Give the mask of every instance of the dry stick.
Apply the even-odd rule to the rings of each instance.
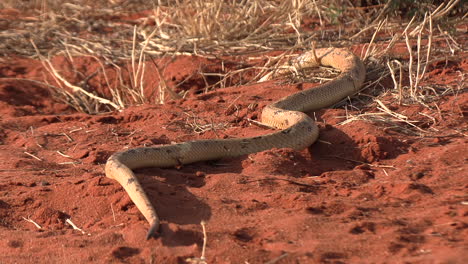
[[[72,65],[74,65],[74,61],[73,57],[70,52],[69,47],[65,41],[61,41],[61,42],[64,46],[65,48],[65,52],[67,56],[69,61],[70,61]],[[76,70],[75,68],[74,70]]]
[[[428,64],[431,50],[432,42],[432,18],[430,13],[429,15],[429,19],[426,12],[423,22],[419,25],[419,28],[417,42],[417,66],[414,87],[414,88],[415,93],[417,88],[418,90],[419,83],[423,78]],[[421,46],[422,33],[425,28],[428,18],[429,20],[429,34],[426,55],[426,59],[422,72],[421,71],[421,64],[423,63],[421,57]]]
[[[112,50],[106,47],[102,44],[98,42],[93,42],[86,39],[81,38],[73,36],[72,37],[72,33],[67,32],[69,31],[64,30],[66,34],[59,32],[53,33],[64,38],[65,39],[69,39],[74,40],[81,43],[85,43],[80,46],[79,46],[72,44],[64,42],[66,41],[61,41],[62,44],[65,45],[72,47],[78,50],[82,50],[83,49],[89,53],[90,54],[96,54],[96,52],[92,49],[84,45],[88,45],[94,48],[102,51],[106,51],[102,53],[113,54]]]
[[[30,153],[25,151],[26,152],[22,152],[25,154],[30,156],[39,161],[43,161],[43,160],[36,156]]]
[[[264,181],[283,181],[296,185],[306,187],[318,187],[315,185],[313,185],[300,182],[288,179],[278,178],[267,177],[265,178],[245,181],[244,183],[248,183]]]
[[[276,128],[272,126],[270,126],[259,121],[248,118],[247,117],[247,121],[256,125],[263,128],[275,130]]]
[[[68,165],[81,164],[81,162],[79,161],[72,161],[68,162],[61,162],[56,164],[63,165]]]
[[[407,121],[408,119],[409,118],[401,114],[395,113],[397,112],[392,111],[386,106],[378,99],[375,99],[375,100],[379,105],[383,111],[384,112],[393,116],[397,118],[398,119]]]
[[[201,261],[206,262],[205,254],[206,252],[207,238],[206,225],[205,221],[202,220],[200,224],[201,224],[203,232],[203,236],[204,236],[203,240],[202,253],[200,259]]]
[[[375,101],[381,106],[376,108],[396,118],[400,121],[405,123],[415,128],[424,133],[428,133],[428,132],[413,124],[413,122],[417,122],[415,121],[408,120],[408,117],[405,116],[392,111],[382,103],[379,99],[375,99]]]
[[[142,65],[141,70],[139,83],[140,91],[141,103],[145,103],[146,102],[145,98],[146,98],[144,93],[144,89],[145,85],[144,84],[144,79],[146,68],[145,56],[142,50],[141,57],[143,61],[140,65]]]
[[[337,158],[340,159],[353,162],[362,164],[367,165],[371,167],[384,168],[389,168],[396,169],[396,167],[392,165],[385,165],[377,164],[377,165],[365,162],[364,162],[357,160],[347,158],[334,155],[326,155],[325,157]]]
[[[290,14],[288,14],[289,19],[291,27],[293,28],[297,35],[297,43],[301,44],[302,40],[301,42],[301,35],[299,31],[293,22]]]
[[[167,86],[167,84],[159,69],[160,68],[156,66],[156,71],[159,77],[158,92],[159,90],[158,96],[159,100],[158,101],[159,104],[164,104],[165,100],[165,92],[166,90],[170,90]]]
[[[187,262],[193,264],[208,264],[208,262],[206,262],[205,251],[206,253],[206,242],[208,241],[208,237],[206,233],[206,228],[205,226],[206,224],[204,220],[203,219],[200,223],[201,227],[202,225],[203,235],[203,240],[202,253],[200,257],[198,258],[188,258],[184,260]]]
[[[56,152],[60,155],[67,158],[74,159],[72,157],[68,155],[61,152],[62,151],[57,150]]]
[[[110,100],[103,98],[100,97],[88,92],[82,88],[71,84],[57,72],[50,61],[50,60],[44,58],[40,53],[37,47],[32,39],[30,41],[35,49],[44,67],[56,78],[61,81],[74,92],[81,93],[82,93],[91,98],[103,104],[109,105],[113,107],[114,109],[119,110],[119,106],[110,101]]]
[[[135,68],[135,60],[136,42],[136,25],[134,26],[133,35],[132,47],[131,56],[131,62],[133,77],[133,86],[136,87],[137,83],[136,84],[137,77],[136,75],[138,71]]]
[[[208,93],[209,89],[212,86],[210,86],[208,81],[204,73],[202,71],[201,73],[201,68],[200,66],[198,72],[203,79],[205,87],[204,88],[204,93]]]
[[[437,25],[437,27],[439,31],[443,36],[446,43],[450,50],[452,57],[455,53],[456,48],[457,49],[460,50],[462,49],[460,44],[455,41],[451,35],[450,35],[445,31],[440,28],[440,25]],[[449,40],[450,40],[454,43],[452,45]],[[454,45],[455,47],[455,48],[451,46]]]
[[[144,41],[143,46],[140,51],[139,54],[137,69],[135,69],[135,62],[136,40],[136,26],[134,26],[132,48],[132,69],[134,86],[135,88],[139,86],[140,90],[140,98],[141,102],[144,102],[144,89],[143,80],[146,63],[144,63],[144,57],[145,51],[148,45],[149,41],[155,34],[159,28],[157,26]],[[140,79],[140,84],[138,84],[138,79]]]
[[[137,69],[135,65],[136,60],[135,56],[136,48],[136,24],[134,27],[133,35],[132,48],[131,57],[132,63],[131,61],[133,79],[132,77],[133,86],[132,89],[136,89],[139,87],[138,84],[139,74],[141,70],[142,65],[141,60],[144,55],[142,51],[140,51],[139,57],[139,61],[137,67]],[[144,87],[140,86],[140,91],[141,92],[137,93],[139,103],[142,103],[144,98],[144,93],[143,88]]]
[[[72,226],[73,229],[81,232],[82,234],[90,236],[91,235],[90,233],[86,233],[85,231],[80,228],[77,227],[71,220],[72,219],[67,218],[65,222]]]
[[[416,73],[414,85],[414,89],[415,93],[419,85],[419,79],[420,81],[419,73],[420,75],[421,58],[420,53],[421,55],[421,45],[422,31],[424,30],[426,21],[427,13],[427,11],[424,16],[423,22],[420,24],[420,28],[418,32],[417,39],[417,45],[416,56],[417,62],[416,69]]]
[[[28,217],[29,218],[22,217],[23,219],[29,222],[34,224],[38,229],[42,229],[42,227],[37,223]]]
[[[413,16],[411,20],[408,23],[403,32],[403,34],[407,33],[407,32],[412,24],[416,18],[416,14],[415,16]]]
[[[193,74],[188,75],[185,79],[175,85],[175,88],[177,88],[192,78],[195,74],[196,73],[191,73]],[[182,98],[182,99],[186,97],[186,96],[189,92],[188,90],[186,91],[184,91],[177,95]]]
[[[401,62],[397,60],[390,61],[399,65],[399,81],[397,82],[396,80],[394,68],[392,67],[390,62],[387,61],[387,65],[390,71],[392,80],[393,80],[394,86],[398,91],[398,102],[400,106],[401,104],[403,95],[402,84],[403,72],[402,68],[402,64]]]
[[[111,205],[111,209],[113,218],[113,221],[116,222],[115,212],[114,211],[112,203],[109,205]]]
[[[241,94],[238,96],[233,100],[232,101],[226,108],[226,109],[230,109],[230,107],[234,105],[237,101],[239,99],[244,95]]]
[[[387,20],[387,19],[382,20],[384,21],[380,21],[375,32],[374,33],[369,43],[368,47],[364,56],[363,59],[365,62],[368,59],[369,51],[373,44],[376,36],[379,31],[380,31],[384,24],[386,24]]]
[[[323,26],[324,23],[323,22],[320,10],[318,8],[318,4],[317,6],[316,0],[313,0],[313,2],[314,6],[319,18],[320,26]]]
[[[427,12],[426,12],[422,23],[420,24],[420,28],[418,32],[417,43],[417,60],[416,73],[414,87],[415,92],[418,86],[419,86],[419,82],[421,78],[420,76],[421,58],[420,53],[421,55],[421,45],[422,31],[424,30],[426,22],[427,16]]]
[[[404,33],[405,37],[406,45],[409,53],[409,57],[408,72],[410,84],[410,93],[411,97],[414,97],[413,84],[413,76],[412,78],[413,73],[412,69],[413,65],[413,58],[411,46],[409,41],[409,37],[407,32]]]
[[[377,16],[371,23],[372,24],[374,24],[377,20],[378,22],[385,13],[386,15],[387,10],[391,7],[389,6],[394,2],[390,1],[387,1],[387,2],[383,8],[382,8]]]
[[[394,126],[398,127],[403,130],[407,133],[412,135],[416,135],[420,136],[420,134],[418,134],[409,129],[406,128],[393,123],[398,122],[403,122],[407,123],[408,121],[397,119],[396,120],[390,119],[385,119],[384,116],[388,115],[392,116],[391,115],[383,112],[381,113],[370,113],[362,114],[357,116],[353,116],[353,117],[347,120],[340,123],[340,125],[346,124],[356,120],[368,120],[374,122],[382,122],[386,124],[394,124]],[[382,111],[380,107],[378,109]],[[365,117],[369,117],[370,118],[365,118]],[[376,118],[376,117],[380,117],[381,118]]]
[[[317,63],[319,65],[321,64],[320,59],[319,61],[318,57],[316,53],[316,48],[314,40],[312,43],[311,41],[311,47],[313,56],[315,63]]]
[[[425,62],[423,70],[421,74],[421,79],[424,76],[427,69],[428,64],[430,60],[430,56],[432,47],[433,31],[432,19],[432,15],[430,13],[429,18],[429,32],[427,49],[426,58],[426,62]]]
[[[118,97],[119,102],[123,102],[121,104],[125,106],[124,102],[122,100],[120,93],[122,93],[122,91],[117,90],[119,89],[126,88],[128,93],[131,97],[131,100],[133,100],[133,102],[138,103],[140,102],[138,95],[138,94],[132,87],[128,87],[124,82],[124,77],[123,79],[122,72],[123,72],[122,68],[110,60],[106,61],[111,65],[117,70],[119,74],[117,75],[120,85],[123,88],[116,88],[118,87],[117,83],[115,89],[111,89],[111,94],[112,92],[116,94],[117,94],[117,99]],[[132,86],[133,80],[130,80],[130,86]],[[132,78],[132,75],[130,75],[130,78]]]
[[[278,257],[271,260],[265,263],[266,264],[275,264],[282,259],[288,256],[290,254],[288,253],[284,253]]]
[[[121,98],[120,93],[113,91],[115,90],[111,88],[111,85],[107,74],[103,63],[102,62],[97,56],[91,55],[86,55],[88,56],[95,59],[99,64],[102,70],[102,71],[104,78],[105,81],[112,95],[113,101],[116,101],[122,109],[125,108],[125,105]],[[116,66],[114,63],[108,63],[111,65]]]
[[[391,39],[388,43],[385,49],[378,53],[377,57],[381,57],[386,54],[388,54],[389,50],[394,47],[394,46],[401,38],[401,34],[397,33],[394,36],[393,34]]]
[[[234,75],[239,74],[245,71],[251,70],[253,67],[250,68],[237,70],[228,72],[229,73],[215,73],[199,72],[199,74],[203,76],[204,79],[207,76],[216,76],[220,77],[220,80],[215,83],[210,85],[209,86],[207,82],[205,82],[205,92],[207,92],[212,89],[217,87],[224,88],[226,87],[226,83],[228,82],[229,78],[233,78]]]
[[[437,120],[433,117],[429,115],[422,112],[418,112],[418,114],[422,115],[432,120],[433,124],[430,126],[432,126],[437,124]]]
[[[408,34],[408,30],[413,23],[413,22],[416,18],[416,15],[412,17],[410,21],[406,27],[403,31],[403,35],[405,36],[406,47],[407,47],[410,58],[409,57],[408,68],[408,72],[410,84],[410,93],[413,98],[414,91],[413,93],[413,75],[412,77],[413,72],[412,67],[413,69],[413,55],[410,44]]]
[[[373,23],[372,25],[370,25],[362,29],[358,32],[352,36],[348,38],[351,40],[352,40],[358,37],[365,32],[376,27],[375,26]]]
[[[182,96],[181,96],[168,87],[167,83],[162,73],[163,71],[155,61],[151,55],[149,55],[152,62],[156,69],[156,71],[158,75],[160,83],[159,84],[159,102],[160,104],[164,104],[165,98],[164,99],[165,91],[169,92],[169,93],[172,98],[173,99],[177,100],[182,98]]]
[[[275,71],[282,68],[284,63],[283,64],[283,59],[288,56],[286,51],[278,56],[267,56],[267,61],[264,65],[266,66],[259,68],[262,70],[253,78],[256,79],[263,75],[264,76],[259,79],[258,78],[258,82],[262,82],[268,80],[273,75]],[[269,66],[273,64],[274,62],[274,66]],[[273,70],[269,69],[273,67]]]
[[[437,9],[433,11],[432,15],[435,19],[443,16],[449,12],[459,1],[460,0],[450,0],[444,8],[443,9],[444,3],[442,3]]]
[[[64,132],[63,132],[58,135],[61,135],[67,138],[68,142],[73,142],[74,140],[68,135]]]
[[[120,110],[120,107],[111,101],[107,99],[100,97],[88,92],[82,88],[78,86],[76,86],[70,83],[58,73],[49,60],[45,60],[45,62],[48,66],[48,70],[57,78],[61,81],[74,92],[80,92],[93,99],[99,102],[100,103],[112,106],[115,110]]]

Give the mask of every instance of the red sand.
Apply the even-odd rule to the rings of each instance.
[[[203,240],[201,221],[206,221],[208,243],[206,253],[208,263],[316,263],[461,263],[468,258],[466,245],[468,204],[466,117],[468,94],[461,92],[457,94],[449,93],[436,103],[441,112],[432,112],[419,105],[398,105],[390,94],[380,99],[394,111],[405,115],[423,129],[437,131],[437,135],[424,137],[406,134],[385,124],[357,121],[341,125],[347,114],[358,115],[356,111],[340,109],[326,109],[316,113],[320,128],[320,141],[304,150],[275,149],[233,159],[199,163],[171,169],[150,168],[139,170],[138,174],[163,221],[161,238],[144,240],[148,225],[118,183],[104,176],[103,166],[110,154],[128,147],[147,146],[205,138],[244,137],[266,133],[266,129],[250,124],[246,118],[258,119],[262,107],[272,101],[312,85],[285,85],[280,81],[221,89],[198,96],[203,83],[193,77],[183,88],[190,91],[187,99],[171,101],[163,105],[146,105],[131,107],[120,113],[116,112],[91,116],[77,113],[65,105],[55,102],[44,87],[25,81],[0,81],[0,263],[183,263],[188,257],[200,257]],[[0,77],[42,79],[44,70],[38,60],[11,57],[0,59]],[[165,76],[176,83],[205,65],[219,70],[214,62],[192,57],[180,57],[168,67]],[[439,64],[430,69],[427,85],[453,84],[467,68],[466,58],[461,63]],[[193,116],[198,117],[199,123],[223,124],[228,128],[196,134],[187,124],[193,122]],[[92,73],[96,63],[87,58],[76,58],[74,66]],[[64,75],[69,70],[59,56],[52,60],[63,68]],[[64,222],[67,218],[84,230],[85,235]],[[23,218],[29,218],[43,227],[39,230]],[[366,107],[365,111],[377,112],[375,104]],[[95,77],[93,86],[102,81]]]

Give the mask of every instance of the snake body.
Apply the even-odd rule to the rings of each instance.
[[[262,151],[273,148],[291,148],[299,150],[310,146],[318,138],[318,128],[313,119],[308,116],[304,112],[317,110],[338,102],[344,98],[358,92],[365,79],[365,68],[360,59],[351,52],[345,49],[335,48],[327,48],[308,51],[299,56],[287,65],[266,76],[263,80],[293,71],[297,71],[321,65],[334,67],[342,72],[338,77],[326,83],[312,89],[301,91],[281,99],[263,108],[261,119],[262,123],[280,130],[276,132],[256,137],[233,139],[214,139],[190,141],[176,144],[151,147],[136,148],[112,154],[106,163],[105,172],[107,177],[117,180],[128,194],[131,199],[150,224],[150,228],[147,234],[147,239],[153,236],[159,228],[160,221],[154,208],[132,170],[137,168],[152,167],[171,167],[190,163],[243,155]]]

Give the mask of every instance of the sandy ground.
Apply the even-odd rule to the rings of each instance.
[[[378,103],[369,103],[364,95],[356,103],[360,109],[340,106],[309,114],[317,119],[320,129],[320,140],[305,150],[276,149],[232,159],[198,163],[170,169],[149,168],[136,171],[163,221],[161,236],[156,239],[144,240],[148,225],[118,183],[105,177],[103,168],[107,158],[116,151],[139,146],[151,146],[196,139],[243,137],[265,134],[269,130],[252,124],[248,119],[258,120],[262,107],[284,96],[318,84],[289,84],[279,81],[233,87],[202,93],[203,79],[194,77],[178,88],[190,91],[186,99],[169,101],[165,104],[133,106],[123,111],[92,115],[81,114],[54,99],[45,87],[28,81],[14,80],[0,82],[0,263],[186,263],[185,259],[200,257],[203,243],[202,221],[206,222],[207,240],[206,256],[208,263],[463,263],[467,258],[468,175],[466,121],[468,94],[463,90],[448,92],[435,102],[439,111],[432,111],[418,104],[399,104],[391,93],[379,97],[383,104],[415,121],[418,129],[403,122],[397,126],[363,120],[350,121],[350,117],[366,112],[377,112]],[[461,73],[466,73],[467,61],[465,53],[461,60],[430,65],[424,85],[436,88],[445,85],[457,86]],[[40,79],[46,74],[39,60],[11,56],[0,58],[0,77]],[[218,61],[182,55],[169,64],[164,76],[176,84],[204,66],[214,71],[222,69]],[[74,59],[74,67],[92,73],[97,66],[92,59],[84,57]],[[74,78],[63,57],[57,56],[51,60],[70,80]],[[103,78],[89,79],[92,88],[105,86]],[[83,231],[73,230],[65,219],[69,219]],[[417,130],[432,131],[431,135],[419,136]],[[27,218],[41,225],[40,230]]]

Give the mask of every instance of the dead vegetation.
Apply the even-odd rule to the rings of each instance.
[[[196,76],[190,76],[178,84],[172,85],[166,80],[165,69],[176,56],[190,55],[207,58],[223,65],[226,58],[242,56],[245,62],[233,71],[209,72],[201,70],[195,74],[205,82],[204,92],[229,86],[259,81],[260,77],[293,55],[309,48],[312,42],[320,46],[348,47],[360,54],[368,69],[367,81],[362,94],[346,106],[358,111],[362,106],[361,102],[375,104],[380,112],[350,115],[348,121],[363,119],[395,124],[412,133],[429,133],[403,114],[394,112],[378,97],[390,92],[399,104],[420,104],[437,112],[437,99],[444,95],[465,92],[465,73],[460,71],[460,80],[444,87],[432,87],[427,85],[425,77],[429,67],[439,62],[460,62],[460,54],[466,54],[463,21],[466,17],[466,8],[460,0],[438,1],[386,1],[302,0],[274,1],[270,0],[240,1],[155,1],[68,1],[39,0],[29,2],[3,1],[0,8],[15,8],[27,12],[12,22],[7,15],[1,18],[0,53],[4,59],[13,54],[40,59],[48,76],[37,80],[27,80],[50,88],[57,99],[65,102],[78,111],[92,114],[105,111],[121,110],[130,105],[149,103],[164,103],[169,99],[178,99],[186,96],[186,91],[176,92],[177,86]],[[63,56],[72,68],[76,57],[86,57],[99,63],[100,67],[92,72],[81,72],[77,69],[70,69],[77,76],[73,80],[67,79],[51,60],[55,56]],[[87,81],[98,76],[103,79],[106,87],[90,87]],[[398,45],[404,45],[407,51],[399,57],[393,52]],[[159,84],[148,83],[147,75],[159,75]],[[193,120],[194,130],[214,129],[199,124]],[[246,81],[239,77],[247,73],[254,77]],[[214,83],[206,80],[213,77],[218,78]],[[108,78],[110,71],[117,78]],[[273,51],[284,51],[280,55]],[[310,81],[300,77],[299,81]]]

